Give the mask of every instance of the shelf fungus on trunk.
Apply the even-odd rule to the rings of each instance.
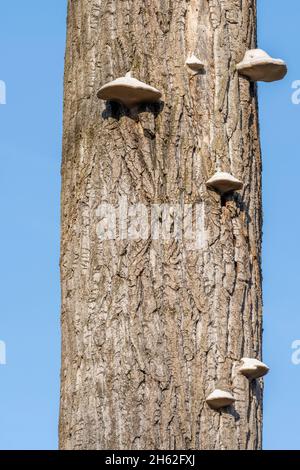
[[[162,95],[160,91],[155,88],[132,77],[130,71],[126,75],[106,84],[101,87],[97,94],[98,98],[109,101],[114,101],[122,104],[130,108],[132,108],[143,103],[153,103],[159,101]]]
[[[269,368],[267,365],[260,361],[256,359],[250,358],[243,358],[241,359],[242,365],[240,369],[239,368],[240,373],[247,377],[249,379],[256,379],[262,377],[268,373],[269,372]]]
[[[236,67],[240,74],[247,77],[252,81],[258,81],[271,82],[283,79],[287,72],[287,67],[284,61],[280,59],[275,59],[270,56],[264,51],[260,49],[253,49],[246,52],[243,60]]]
[[[194,54],[191,54],[186,60],[185,65],[192,71],[196,73],[199,73],[204,70],[205,66],[203,62],[197,58]]]
[[[224,172],[216,172],[206,183],[207,187],[215,190],[222,194],[232,191],[238,190],[242,189],[243,185],[243,183],[234,176],[228,173]]]
[[[219,409],[224,407],[229,406],[235,402],[235,399],[230,392],[218,389],[215,389],[206,399],[207,404],[212,408],[215,409]]]

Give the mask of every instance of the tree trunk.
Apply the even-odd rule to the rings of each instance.
[[[234,67],[243,57],[246,50],[256,46],[256,0],[69,0],[65,82],[62,182],[62,232],[61,255],[62,309],[62,352],[60,430],[60,448],[66,449],[261,449],[262,405],[262,381],[250,382],[237,371],[242,356],[260,358],[262,325],[261,276],[261,167],[256,86],[237,74]],[[162,91],[162,102],[130,110],[118,104],[101,102],[96,96],[100,86],[130,71],[139,79]],[[218,170],[231,172],[245,183],[242,191],[224,196],[207,189],[205,182]],[[188,212],[198,232],[200,242],[193,244],[186,236],[174,235],[177,209]],[[215,412],[204,400],[216,387],[232,392],[236,400],[233,406]],[[170,234],[154,236],[153,231],[137,234],[139,215],[145,209],[151,223],[170,225]],[[194,52],[205,64],[205,73],[193,76],[184,65],[188,55]],[[111,233],[102,236],[103,207],[109,210]],[[158,215],[161,204],[168,216]]]

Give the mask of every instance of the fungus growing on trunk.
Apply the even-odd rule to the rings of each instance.
[[[151,86],[136,79],[131,76],[131,72],[128,72],[125,77],[121,77],[102,86],[97,94],[99,99],[114,101],[122,104],[130,108],[134,107],[142,103],[151,103],[159,101],[162,95],[160,91]]]
[[[206,401],[209,406],[214,409],[217,409],[225,407],[230,405],[234,403],[236,401],[235,400],[231,393],[219,389],[215,389],[207,398]]]
[[[241,361],[242,361],[242,365],[240,369],[240,373],[250,379],[256,379],[265,375],[269,372],[269,369],[267,365],[260,361],[256,359],[250,358],[242,358]]]
[[[191,54],[187,59],[185,63],[187,67],[193,71],[194,72],[198,73],[202,71],[203,71],[205,66],[203,62],[198,59],[194,54]]]
[[[271,82],[283,79],[287,72],[287,67],[284,61],[280,59],[275,59],[271,57],[264,51],[260,49],[253,49],[246,52],[243,60],[236,67],[240,74],[246,76],[252,81],[258,81]]]
[[[239,190],[243,187],[243,183],[234,176],[228,173],[224,172],[217,172],[207,181],[206,185],[210,188],[215,190],[222,194],[232,191]]]

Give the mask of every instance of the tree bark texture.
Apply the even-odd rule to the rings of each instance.
[[[246,50],[256,46],[256,0],[69,0],[65,77],[62,194],[61,280],[62,286],[62,344],[60,445],[64,449],[261,449],[262,407],[262,381],[250,382],[237,372],[241,356],[261,358],[262,311],[261,288],[261,167],[256,86],[237,74],[235,66],[243,57]],[[149,212],[153,204],[203,204],[205,243],[200,249],[190,250],[185,239],[153,240],[150,235],[146,239],[132,240],[120,236],[115,240],[100,240],[97,234],[99,204],[108,203],[117,209],[121,198],[126,198],[129,205],[143,203]],[[130,71],[139,79],[163,91],[162,104],[142,106],[138,111],[130,111],[121,105],[100,101],[96,95],[101,85]],[[223,197],[207,188],[205,182],[216,170],[229,171],[245,183],[242,191]],[[204,400],[216,388],[231,391],[237,401],[232,407],[218,411],[211,410]],[[193,52],[205,63],[205,73],[192,76],[185,66],[186,57]]]

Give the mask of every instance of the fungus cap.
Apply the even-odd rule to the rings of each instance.
[[[280,59],[275,59],[271,57],[264,51],[260,49],[253,49],[246,52],[243,60],[236,67],[239,72],[253,81],[261,81],[270,82],[279,80],[283,79],[287,72],[287,67],[284,61]]]
[[[209,188],[212,188],[216,190],[222,194],[230,191],[239,190],[243,187],[243,183],[234,176],[228,173],[224,172],[216,172],[206,183]]]
[[[206,401],[209,406],[214,409],[217,409],[225,407],[230,405],[234,403],[236,401],[235,400],[231,393],[223,390],[217,389],[216,389],[207,397]]]
[[[132,77],[130,71],[125,77],[121,77],[102,86],[97,94],[99,99],[108,100],[118,102],[130,108],[142,103],[151,103],[159,101],[162,95],[160,91],[155,88]]]
[[[242,365],[240,369],[240,373],[241,373],[250,379],[256,379],[265,375],[269,372],[269,368],[267,365],[260,361],[256,359],[250,358],[242,358],[241,361],[242,361]]]
[[[189,67],[192,71],[197,72],[198,72],[204,69],[204,64],[193,54],[192,53],[187,59],[185,63],[187,67]]]

